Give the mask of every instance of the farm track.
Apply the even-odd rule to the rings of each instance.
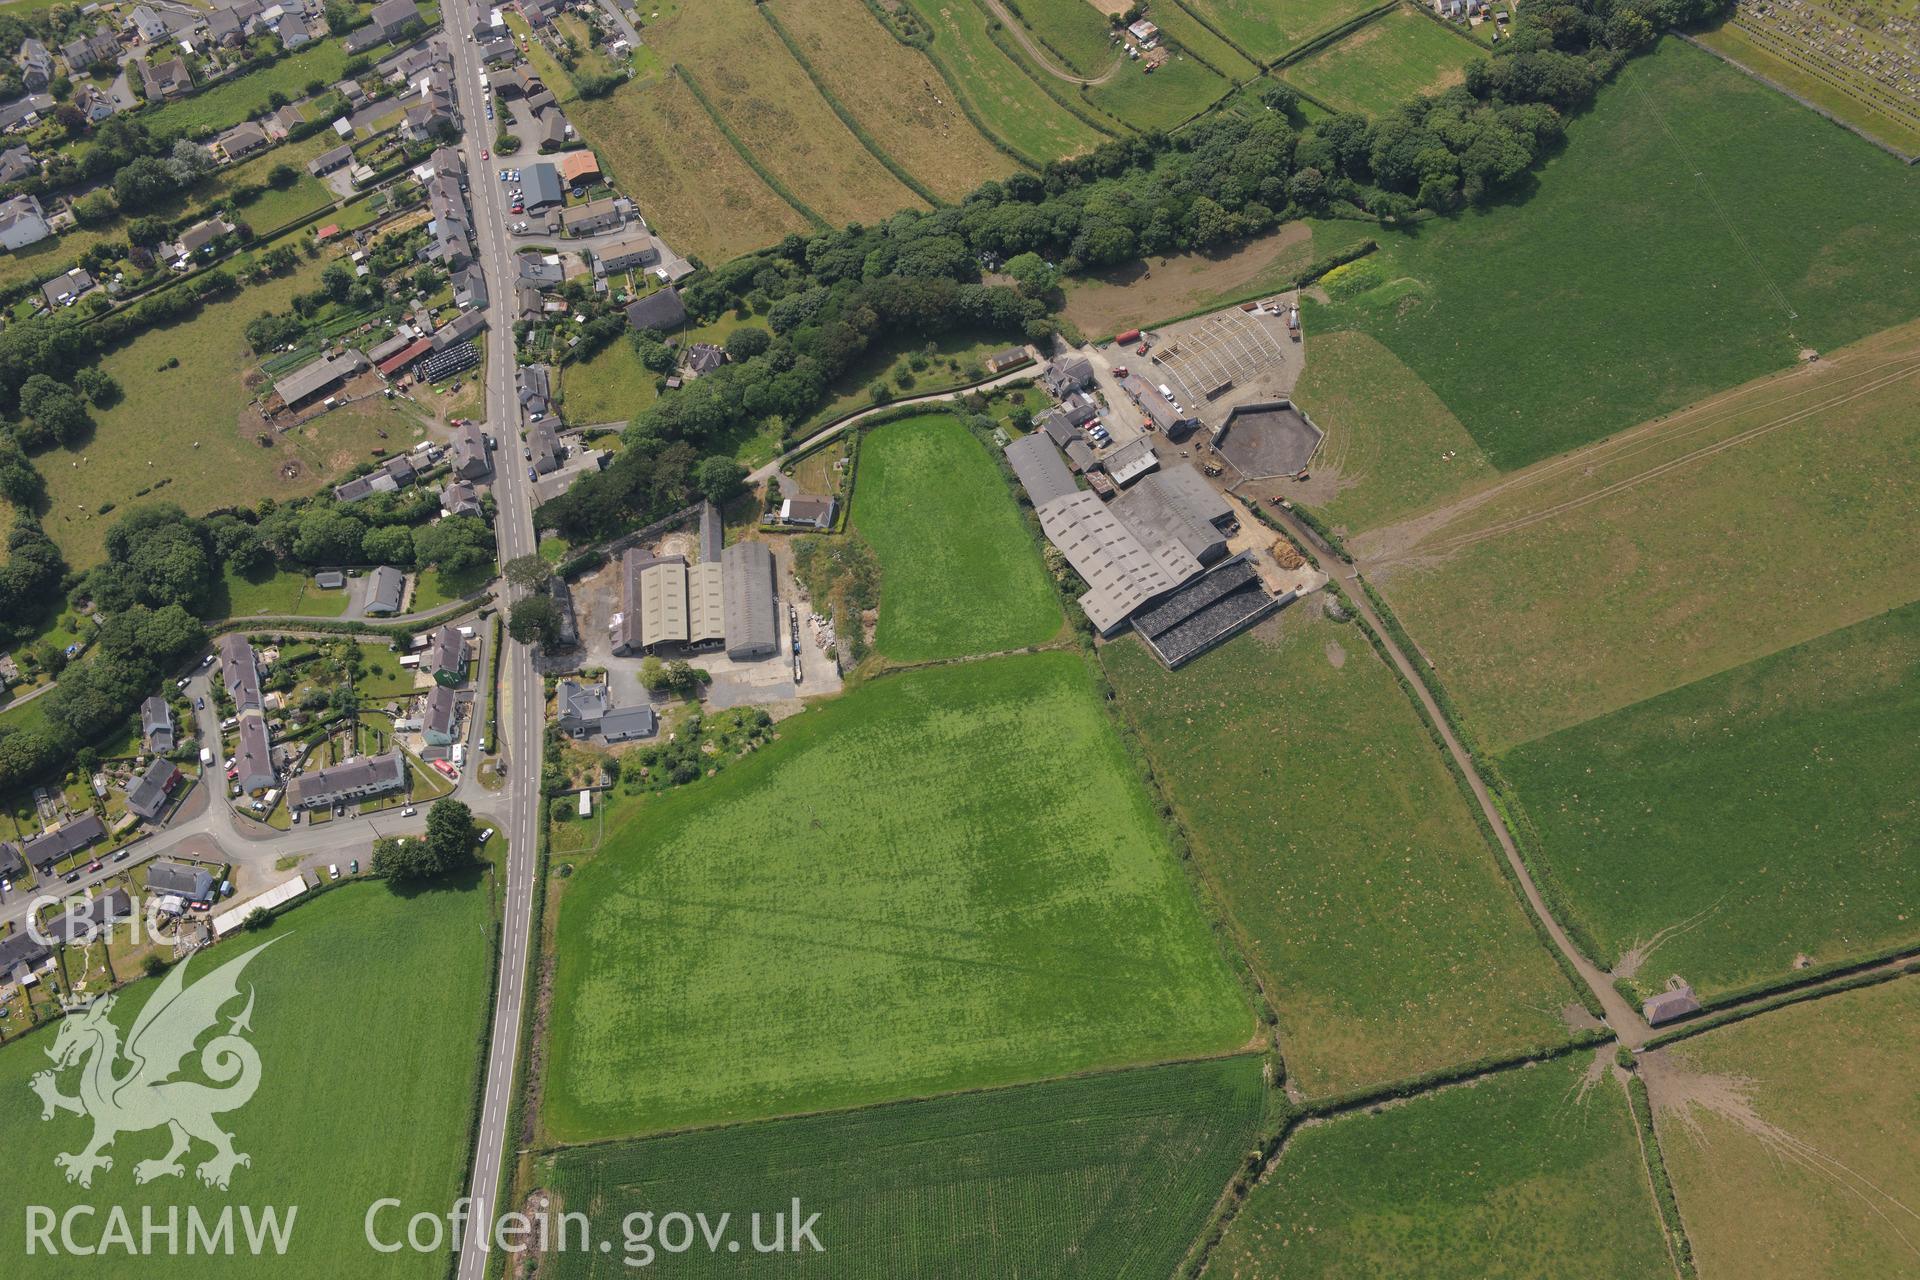
[[[982,0],[985,5],[1041,70],[1064,82],[1084,87],[1094,87],[1107,83],[1119,73],[1124,61],[1117,53],[1112,66],[1098,76],[1089,78],[1077,75],[1056,65],[1050,52],[1042,46],[1021,20],[1014,16],[1000,0]]]
[[[1920,373],[1920,347],[1910,347],[1897,354],[1845,372],[1797,370],[1776,381],[1736,388],[1577,451],[1539,463],[1458,501],[1353,539],[1357,556],[1376,568],[1413,559],[1444,555],[1534,525],[1625,492],[1677,470],[1905,381]],[[1447,536],[1444,531],[1494,500],[1581,473],[1592,472],[1717,429],[1770,404],[1784,406],[1804,396],[1832,393],[1608,483],[1591,492],[1552,502],[1475,529]],[[1825,373],[1814,386],[1799,384]]]

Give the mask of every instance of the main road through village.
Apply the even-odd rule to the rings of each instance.
[[[501,749],[508,763],[505,811],[499,815],[509,839],[499,975],[470,1186],[471,1222],[490,1225],[500,1210],[494,1201],[501,1185],[529,977],[528,956],[537,855],[537,823],[544,713],[543,688],[529,648],[508,639],[501,663]],[[485,415],[498,446],[495,453],[496,538],[502,564],[535,551],[531,488],[520,466],[520,414],[511,304],[515,270],[501,189],[484,154],[490,142],[477,46],[463,37],[484,10],[461,0],[448,0],[443,31],[456,63],[456,94],[466,128],[463,142],[479,261],[489,282]],[[469,1230],[460,1246],[457,1280],[482,1280],[487,1264],[487,1229]]]

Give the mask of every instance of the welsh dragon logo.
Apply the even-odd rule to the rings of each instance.
[[[172,1145],[163,1157],[139,1161],[134,1167],[136,1183],[185,1174],[181,1161],[196,1139],[213,1147],[213,1154],[196,1171],[202,1183],[225,1190],[236,1168],[251,1164],[214,1117],[246,1105],[260,1082],[260,1059],[246,1038],[254,1001],[250,987],[245,1007],[199,1051],[199,1071],[216,1085],[176,1078],[201,1037],[218,1023],[221,1008],[239,996],[239,980],[243,971],[271,942],[225,964],[189,987],[185,982],[186,960],[173,967],[141,1009],[123,1043],[110,1017],[116,998],[110,995],[66,1016],[48,1053],[56,1066],[33,1076],[29,1084],[43,1102],[43,1121],[64,1110],[93,1120],[93,1137],[80,1152],[56,1154],[54,1161],[69,1181],[90,1188],[95,1170],[111,1170],[114,1160],[104,1152],[120,1134],[167,1127]],[[58,1074],[76,1066],[80,1071],[78,1097],[59,1093]]]

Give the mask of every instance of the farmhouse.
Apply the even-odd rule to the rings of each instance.
[[[148,821],[154,821],[164,808],[170,793],[181,777],[180,769],[170,761],[163,758],[152,762],[142,775],[130,782],[126,789],[126,801],[128,809]]]
[[[172,751],[175,745],[175,728],[171,709],[163,697],[153,695],[144,700],[141,706],[142,734],[143,742],[147,750],[154,753],[166,753]]]
[[[608,685],[563,679],[556,687],[556,712],[558,726],[563,733],[578,740],[598,736],[611,743],[653,736],[658,730],[658,717],[651,707],[644,704],[625,708],[612,706]]]
[[[210,901],[213,893],[212,874],[202,867],[162,860],[149,865],[147,873],[147,888],[151,894],[177,897],[188,902]]]
[[[406,761],[398,749],[382,755],[348,760],[340,764],[294,776],[288,787],[288,803],[291,808],[305,810],[329,808],[339,804],[356,803],[401,789],[406,785]]]
[[[1048,392],[1057,400],[1063,400],[1072,393],[1084,389],[1094,381],[1094,375],[1090,360],[1082,356],[1069,356],[1051,362],[1042,373],[1042,382]]]
[[[399,613],[405,586],[405,575],[395,567],[382,565],[375,568],[370,578],[364,612],[370,616],[385,616]]]
[[[58,862],[105,837],[106,832],[99,816],[90,811],[57,827],[24,841],[21,849],[26,861],[43,874],[48,874]]]
[[[724,632],[727,656],[735,660],[750,660],[772,656],[777,648],[778,610],[771,550],[762,542],[742,542],[722,551],[718,567],[723,570]]]

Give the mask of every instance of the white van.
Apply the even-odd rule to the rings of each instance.
[[[452,762],[457,767],[464,767],[465,761],[465,743],[455,743],[452,747]]]

